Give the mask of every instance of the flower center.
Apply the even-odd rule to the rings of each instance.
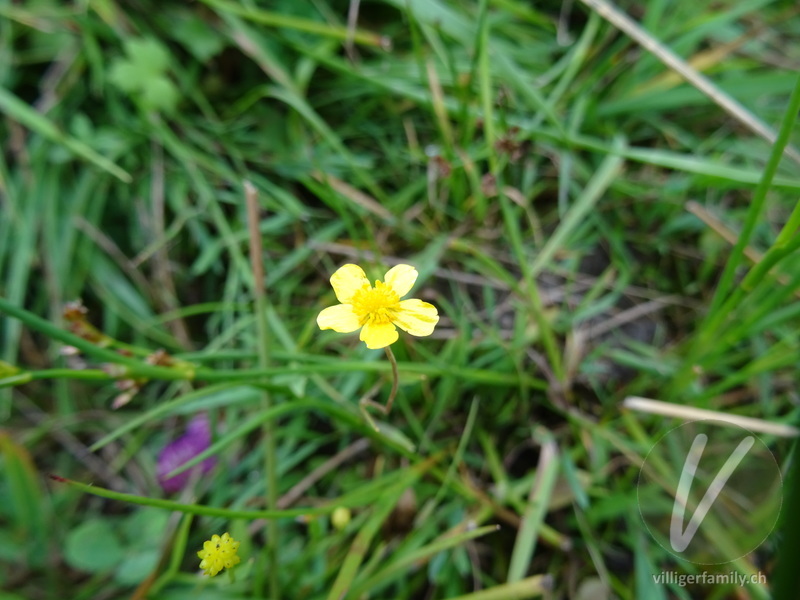
[[[351,302],[353,308],[353,312],[357,315],[362,326],[367,323],[382,324],[391,322],[394,312],[398,307],[400,299],[398,295],[391,286],[376,280],[375,287],[365,285],[353,295]]]

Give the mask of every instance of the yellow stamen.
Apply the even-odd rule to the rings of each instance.
[[[357,315],[362,326],[368,322],[378,324],[391,323],[394,312],[399,308],[400,297],[391,286],[378,280],[373,287],[366,284],[354,294],[351,301],[353,312]]]

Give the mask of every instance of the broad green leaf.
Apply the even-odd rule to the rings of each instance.
[[[73,567],[80,570],[91,572],[101,572],[109,570],[116,566],[123,558],[125,553],[114,529],[107,520],[97,518],[84,522],[68,534],[64,550],[65,559]]]
[[[157,75],[163,72],[168,68],[170,56],[168,52],[163,45],[154,39],[148,38],[141,39],[131,38],[125,42],[125,47],[126,53],[133,64],[134,64],[143,72],[153,75]]]
[[[127,61],[119,61],[112,64],[109,73],[109,80],[122,91],[130,93],[136,92],[143,85],[144,76],[140,71],[135,64]]]
[[[123,585],[134,585],[140,583],[144,580],[151,574],[158,564],[160,553],[158,549],[151,549],[127,554],[117,568],[114,577],[117,582]]]
[[[164,532],[166,531],[169,514],[162,510],[148,507],[136,511],[129,517],[125,521],[122,528],[123,533],[129,545],[138,549],[147,550],[158,548],[162,545]]]
[[[142,89],[141,99],[144,105],[148,108],[165,112],[170,113],[174,111],[179,100],[180,96],[177,88],[170,80],[163,76],[153,76],[146,81]]]
[[[172,35],[180,42],[201,62],[205,62],[220,52],[226,46],[223,38],[203,20],[191,14],[189,18],[178,20],[172,31]]]

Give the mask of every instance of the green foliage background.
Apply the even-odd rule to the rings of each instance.
[[[0,598],[259,598],[275,584],[284,598],[536,598],[546,575],[559,598],[767,598],[765,586],[655,586],[651,574],[668,568],[693,573],[699,567],[676,560],[651,539],[638,515],[636,487],[640,463],[658,438],[680,420],[622,411],[622,400],[632,394],[783,423],[796,416],[800,277],[796,235],[800,184],[791,109],[782,129],[788,148],[782,160],[754,123],[779,131],[797,83],[799,22],[795,3],[758,0],[620,2],[619,9],[712,80],[714,99],[683,81],[606,19],[605,3],[429,0],[203,2],[0,0],[0,311],[0,499]],[[421,273],[413,295],[435,303],[443,317],[433,336],[396,343],[402,385],[396,406],[377,435],[360,419],[357,400],[371,390],[380,402],[389,394],[390,369],[382,353],[367,350],[353,337],[317,330],[315,316],[335,300],[327,278],[347,261],[361,264],[374,279],[395,263],[413,264]],[[151,505],[166,497],[154,478],[158,452],[202,410],[211,415],[220,467],[171,499],[173,511]],[[266,276],[268,340],[257,334],[243,181],[258,189]],[[272,423],[280,498],[313,477],[300,496],[279,506],[277,556],[269,557],[265,522],[243,518],[265,508],[264,422]],[[236,580],[198,578],[196,552],[211,534],[228,530],[243,543]],[[67,353],[63,306],[80,297],[116,354]],[[732,565],[739,573],[774,572],[776,536]],[[105,498],[44,478],[47,472],[141,499]],[[122,379],[149,379],[122,409],[111,409]],[[354,519],[340,532],[326,518],[339,505],[351,506]],[[157,370],[142,361],[160,348],[180,362]],[[720,107],[720,93],[740,102],[747,118],[738,121]],[[764,438],[784,468],[790,443],[766,434]],[[270,367],[260,369],[256,349],[269,343]],[[740,515],[746,527],[767,516],[754,512]]]

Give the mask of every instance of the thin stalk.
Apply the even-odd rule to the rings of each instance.
[[[393,382],[389,398],[386,404],[386,415],[390,412],[398,390],[399,382],[398,366],[391,347],[387,346],[385,349],[387,356],[391,364],[393,377]]]
[[[155,595],[168,583],[177,575],[180,570],[181,564],[185,556],[189,532],[193,519],[193,514],[185,514],[182,519],[177,532],[173,539],[174,543],[172,549],[168,566],[148,590],[149,594]]]
[[[396,359],[390,346],[384,348],[390,362],[392,371],[393,379],[390,395],[385,405],[373,401],[367,396],[362,397],[359,402],[359,406],[365,419],[375,431],[379,431],[379,429],[367,410],[369,406],[381,412],[384,416],[388,415],[392,408],[399,386],[399,374]]]
[[[333,374],[347,372],[385,372],[388,366],[381,362],[349,362],[327,361],[317,356],[298,354],[283,354],[282,359],[291,362],[302,362],[307,364],[251,369],[213,369],[197,366],[183,360],[173,367],[154,366],[96,345],[14,304],[0,295],[0,313],[4,313],[21,321],[31,329],[42,333],[48,337],[79,349],[86,355],[113,365],[107,369],[74,370],[65,368],[26,371],[22,370],[0,380],[0,387],[26,383],[33,379],[87,379],[105,381],[128,378],[171,381],[178,380],[189,380],[211,382],[253,381],[263,378],[289,373],[300,375],[309,374]],[[519,373],[505,373],[489,370],[407,362],[403,364],[403,370],[410,373],[434,376],[448,375],[472,382],[491,385],[516,386],[522,381],[525,385],[538,390],[547,390],[547,383],[540,379]]]
[[[66,484],[78,490],[92,495],[130,504],[154,507],[189,514],[222,518],[230,520],[237,519],[252,521],[258,519],[293,519],[301,516],[330,514],[343,503],[336,504],[332,502],[323,506],[305,507],[281,510],[274,509],[264,510],[247,510],[229,509],[196,504],[187,504],[169,500],[118,492],[91,484],[86,484],[51,474],[49,479]]]
[[[263,247],[259,225],[259,213],[256,188],[249,182],[245,180],[244,185],[250,237],[250,259],[253,278],[253,292],[255,297],[259,363],[260,369],[268,369],[270,363],[269,346],[270,340],[268,324],[266,317],[267,309],[266,287],[262,258]],[[264,461],[266,474],[267,510],[275,510],[278,501],[277,486],[277,453],[273,419],[268,419],[263,423],[264,449]],[[278,524],[276,520],[269,520],[267,542],[264,550],[267,565],[270,593],[270,598],[277,600],[279,596],[279,587],[277,561]],[[262,390],[262,406],[265,411],[270,410],[272,404],[269,391],[265,386]]]
[[[392,367],[381,362],[351,362],[336,364],[316,362],[298,354],[293,360],[307,363],[272,367],[265,369],[199,369],[193,371],[159,367],[145,368],[141,370],[134,368],[125,368],[118,373],[99,369],[90,369],[82,370],[62,368],[26,371],[21,371],[5,378],[0,379],[0,387],[17,385],[34,380],[61,379],[76,379],[102,381],[111,381],[123,378],[162,380],[168,381],[179,380],[189,380],[209,382],[250,382],[265,378],[289,373],[297,375],[322,374],[337,374],[357,372],[385,372]],[[448,375],[470,382],[502,386],[517,386],[522,382],[527,386],[537,390],[547,390],[546,381],[523,374],[513,373],[501,373],[484,369],[449,367],[432,364],[405,362],[401,368],[406,372],[421,375],[435,376]]]
[[[124,355],[104,347],[98,346],[87,340],[62,329],[56,325],[14,304],[0,295],[0,312],[4,313],[19,320],[32,329],[39,331],[52,338],[74,347],[86,354],[100,360],[121,365],[120,370],[113,375],[121,378],[128,377],[140,377],[165,380],[192,379],[194,375],[194,366],[186,363],[172,367],[162,367],[149,365],[139,360]]]

